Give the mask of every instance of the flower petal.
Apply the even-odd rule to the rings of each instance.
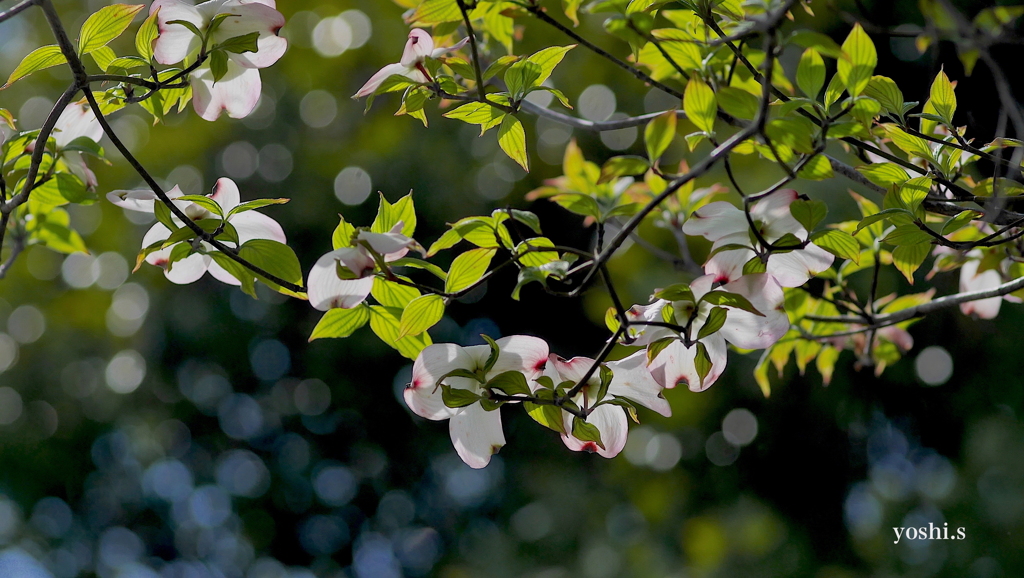
[[[62,149],[77,138],[86,137],[95,142],[99,141],[103,135],[103,130],[89,104],[85,103],[70,103],[64,109],[54,125],[53,135],[58,149]]]
[[[608,390],[609,394],[625,398],[644,406],[666,417],[671,417],[671,407],[667,401],[662,395],[663,388],[653,377],[647,367],[645,350],[640,350],[629,356],[620,360],[608,362],[608,366],[613,372],[613,378]]]
[[[233,15],[225,18],[212,37],[215,42],[222,42],[231,38],[259,31],[257,42],[258,52],[252,53],[230,54],[229,58],[248,68],[264,68],[272,65],[285,53],[288,44],[286,39],[277,35],[286,22],[284,16],[272,6],[257,2],[240,2],[236,0],[229,0],[217,12],[222,13],[229,13]]]
[[[702,385],[694,363],[697,346],[686,348],[682,342],[677,340],[669,344],[655,359],[648,368],[656,381],[664,387],[673,389],[679,382],[686,383],[691,391],[703,391],[712,385],[725,369],[727,358],[727,351],[724,339],[718,333],[701,340],[707,349],[712,366]]]
[[[684,233],[691,236],[702,236],[713,242],[724,236],[745,231],[748,227],[745,215],[740,209],[725,201],[716,201],[708,204],[691,214],[682,227]]]
[[[428,55],[432,58],[439,58],[447,54],[455,51],[462,48],[464,46],[470,41],[468,36],[457,43],[453,45],[448,47],[444,47],[436,48]]]
[[[379,254],[385,256],[394,253],[402,252],[412,245],[416,245],[416,241],[406,236],[399,233],[375,233],[363,231],[358,234],[358,239],[364,241],[368,244]]]
[[[399,63],[386,65],[376,73],[353,95],[353,98],[360,98],[373,94],[388,77],[395,75],[405,76],[422,83],[426,80],[420,72],[414,68],[407,67]]]
[[[805,229],[791,214],[790,206],[798,197],[798,192],[792,189],[780,189],[753,204],[750,211],[752,219],[763,222],[762,233],[769,242],[775,241],[789,232],[801,239],[806,238],[807,233]]]
[[[437,387],[437,381],[448,373],[456,369],[472,369],[474,361],[461,346],[448,343],[430,345],[418,355],[413,366],[412,380],[404,392],[404,399],[411,410],[419,416],[433,420],[441,420],[450,418],[456,414],[457,410],[444,405],[441,389]],[[471,389],[475,388],[473,382],[466,378],[449,377],[444,382],[450,386]]]
[[[543,340],[537,337],[521,335],[515,335],[502,338],[496,341],[499,348],[499,355],[494,365],[487,376],[491,377],[507,371],[519,371],[524,373],[528,381],[535,379],[541,375],[547,363],[549,354],[548,344]]]
[[[993,289],[1002,283],[1002,279],[998,271],[994,269],[987,270],[979,274],[980,259],[968,259],[961,268],[959,286],[961,292],[969,292]],[[982,319],[992,319],[998,316],[1002,301],[1001,296],[962,303],[959,306],[964,315],[974,315]],[[977,255],[980,257],[980,250]]]
[[[808,244],[804,249],[792,251],[785,253],[774,253],[770,256],[766,265],[766,271],[775,278],[782,287],[798,287],[807,282],[810,278],[827,269],[832,265],[834,258],[832,254],[812,244]]]
[[[719,332],[726,340],[743,349],[763,349],[772,345],[788,332],[790,325],[788,317],[784,309],[784,292],[773,276],[766,274],[749,274],[722,287],[726,291],[743,295],[763,316],[756,315],[736,308],[729,308],[725,324]]]
[[[569,434],[562,434],[562,440],[569,449],[575,451],[586,451],[598,454],[606,458],[612,458],[621,452],[625,445],[628,433],[628,422],[623,408],[610,404],[597,406],[589,415],[586,421],[595,426],[600,432],[603,449],[594,442],[590,441],[582,441]],[[564,412],[565,418],[566,431],[571,432],[573,415]]]
[[[740,278],[743,274],[743,267],[748,261],[756,256],[755,252],[750,249],[737,249],[733,250],[726,250],[715,253],[704,265],[704,270],[706,274],[713,275],[716,281],[730,282]]]
[[[417,64],[423,62],[423,59],[431,55],[434,50],[434,43],[431,35],[424,30],[416,28],[410,31],[400,63],[402,65],[409,68],[413,68]]]
[[[318,310],[325,311],[331,308],[352,308],[364,301],[369,294],[373,284],[373,277],[350,280],[343,280],[338,277],[336,268],[337,258],[337,251],[333,251],[322,256],[316,263],[309,274],[307,282],[307,296],[311,305]]]
[[[159,10],[157,22],[159,35],[153,44],[154,57],[160,64],[169,65],[178,63],[200,48],[202,42],[189,29],[180,24],[169,24],[169,22],[177,20],[187,21],[202,29],[206,24],[198,9],[189,3],[179,0],[155,0],[151,6],[150,15]]]
[[[215,183],[210,197],[218,203],[226,214],[240,204],[240,194],[237,186],[232,179],[221,177]]]
[[[450,435],[454,446],[458,454],[466,464],[473,468],[478,469],[485,467],[489,462],[492,455],[498,452],[505,444],[505,440],[502,430],[500,410],[485,411],[479,403],[475,403],[459,410],[450,420]]]
[[[256,106],[261,94],[261,79],[258,69],[246,68],[229,58],[227,62],[227,72],[219,81],[214,82],[210,64],[205,64],[192,73],[191,78],[194,108],[201,118],[210,121],[216,120],[222,111],[226,111],[229,117],[239,119],[248,116]]]

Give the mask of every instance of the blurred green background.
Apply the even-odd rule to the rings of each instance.
[[[347,340],[306,341],[320,314],[306,304],[262,292],[258,302],[208,277],[188,287],[173,286],[152,266],[128,275],[148,223],[104,202],[71,211],[93,254],[64,257],[38,247],[27,252],[0,288],[0,576],[205,578],[392,577],[402,576],[563,578],[759,576],[948,576],[984,578],[1024,576],[1024,390],[1018,364],[1020,306],[1006,303],[998,321],[973,321],[951,310],[914,325],[915,350],[879,378],[844,354],[828,388],[813,370],[801,377],[791,365],[766,400],[750,377],[756,357],[731,354],[727,373],[708,392],[668,391],[675,415],[668,420],[645,410],[623,454],[612,460],[567,451],[557,437],[514,409],[503,409],[508,444],[484,471],[466,468],[452,450],[446,425],[415,418],[399,399],[412,367],[364,328]],[[189,111],[155,127],[138,108],[115,114],[114,127],[156,177],[189,193],[205,192],[220,175],[238,181],[243,199],[290,196],[290,204],[264,210],[282,223],[306,270],[328,249],[338,212],[357,225],[370,224],[379,190],[392,201],[412,189],[420,218],[417,239],[429,244],[455,219],[523,201],[523,194],[559,173],[563,146],[575,136],[589,159],[599,163],[622,150],[642,150],[634,129],[596,136],[530,118],[526,125],[534,170],[528,175],[498,151],[493,134],[477,139],[475,127],[444,119],[429,105],[430,129],[394,113],[398,99],[381,96],[370,111],[349,98],[376,69],[399,58],[407,31],[399,7],[383,0],[281,1],[291,49],[274,67],[263,70],[264,98],[250,118],[206,123]],[[480,343],[479,334],[543,336],[560,355],[594,355],[607,335],[601,321],[608,297],[596,290],[581,301],[558,300],[528,288],[521,303],[508,299],[515,278],[506,274],[463,301],[432,332],[435,341]],[[880,72],[899,80],[908,100],[922,100],[940,65],[956,81],[962,121],[983,141],[993,136],[997,107],[986,69],[966,79],[950,45],[918,56],[911,39],[878,37]],[[617,68],[577,48],[552,77],[584,117],[596,120],[672,107],[671,97],[647,89]],[[0,105],[13,110],[25,128],[39,126],[70,76],[60,66],[0,92]],[[610,262],[627,300],[641,303],[654,288],[683,278],[636,245]],[[30,49],[50,42],[39,11],[0,25],[0,74],[8,74]],[[587,247],[592,232],[551,202],[530,204],[555,242]],[[876,25],[921,24],[915,2],[863,2]],[[929,525],[966,529],[963,541],[895,541],[893,527]],[[799,187],[833,206],[834,217],[853,217],[845,180]],[[139,186],[141,180],[111,151],[112,166],[96,166],[101,192]],[[841,39],[849,29],[833,6],[815,2],[815,19],[799,13],[797,21]],[[520,53],[568,41],[539,23],[525,24]],[[56,2],[70,31],[106,1]],[[584,16],[581,32],[624,55],[626,49],[602,33],[600,16]],[[778,177],[740,166],[741,178],[755,186]],[[648,226],[642,234],[671,250],[671,234]],[[895,274],[882,278],[882,292],[912,290]],[[935,278],[940,293],[956,291],[956,273]],[[1003,48],[996,53],[1013,71],[1021,50]],[[787,52],[782,61],[792,74],[799,52]],[[132,44],[128,34],[112,46],[123,55]],[[668,158],[686,157],[680,138]],[[725,180],[713,172],[699,187]]]

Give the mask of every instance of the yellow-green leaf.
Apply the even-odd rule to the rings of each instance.
[[[521,121],[513,115],[506,115],[502,121],[498,131],[498,143],[501,148],[510,158],[518,163],[524,170],[529,171],[529,162],[526,147],[526,139],[525,130]]]
[[[931,251],[932,246],[927,243],[918,243],[920,244],[902,245],[897,247],[892,251],[893,262],[896,267],[906,278],[910,284],[914,284],[914,273],[920,266]]]
[[[454,260],[449,270],[446,282],[446,292],[455,293],[463,290],[475,284],[484,274],[497,250],[493,248],[477,248],[462,253]]]
[[[88,54],[99,48],[104,46],[122,34],[131,23],[134,18],[146,5],[113,4],[100,9],[89,17],[81,27],[79,42],[79,54]]]
[[[38,71],[65,63],[66,59],[60,49],[57,45],[47,45],[34,50],[24,58],[11,74],[6,83],[0,90],[6,88],[18,80]]]
[[[859,262],[860,252],[860,243],[851,235],[843,231],[836,229],[830,229],[817,233],[811,237],[811,242],[815,245],[841,258]]]
[[[944,71],[940,70],[933,82],[930,91],[930,101],[939,116],[949,124],[952,124],[952,118],[957,106],[957,103],[954,88]]]
[[[437,323],[443,316],[445,307],[443,298],[435,294],[428,294],[416,298],[409,302],[402,314],[400,325],[399,338],[409,335],[417,335],[425,331]]]
[[[816,99],[820,91],[824,84],[825,74],[825,68],[823,59],[817,50],[813,48],[808,48],[803,54],[799,62],[796,78],[798,86],[805,95],[812,99]]]
[[[366,324],[369,319],[369,311],[367,307],[361,305],[351,309],[343,309],[337,308],[328,310],[314,328],[309,338],[310,342],[317,339],[326,338],[342,338],[350,336],[353,332]]]
[[[702,80],[694,76],[689,82],[684,92],[683,105],[688,119],[699,129],[708,133],[713,133],[717,108],[717,100],[713,90]]]
[[[877,55],[874,45],[870,38],[860,25],[856,24],[842,45],[843,54],[837,63],[837,73],[851,96],[857,96],[863,91],[870,79],[877,63]]]
[[[654,165],[671,143],[675,135],[677,122],[676,115],[676,111],[671,110],[656,117],[645,127],[644,136],[644,140],[649,159]]]

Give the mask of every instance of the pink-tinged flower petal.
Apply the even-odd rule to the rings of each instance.
[[[658,300],[649,305],[634,305],[626,311],[627,318],[633,321],[663,321],[662,310],[669,302],[665,300]],[[636,338],[630,344],[640,346],[647,345],[654,341],[667,337],[674,336],[675,332],[668,328],[657,326],[631,326],[631,335]]]
[[[682,342],[677,340],[669,344],[655,359],[648,368],[656,381],[665,388],[673,388],[680,383],[686,383],[689,389],[696,392],[703,391],[712,385],[724,370],[727,362],[727,350],[724,338],[717,334],[713,334],[701,341],[707,349],[709,357],[712,362],[712,366],[702,385],[694,363],[697,349],[696,344],[687,349]]]
[[[434,43],[432,37],[425,30],[416,28],[410,31],[400,63],[402,65],[409,68],[413,68],[416,64],[420,63],[434,51]]]
[[[316,263],[309,274],[307,282],[307,296],[311,305],[318,310],[325,311],[332,308],[352,308],[364,301],[369,294],[373,284],[373,277],[350,280],[341,280],[337,274],[337,251],[333,251],[322,256]]]
[[[980,259],[968,259],[961,268],[959,286],[961,292],[969,292],[993,289],[1002,284],[1002,279],[998,271],[990,269],[978,274]],[[993,297],[964,303],[958,305],[964,315],[974,315],[982,319],[992,319],[998,316],[1002,301],[1002,297]]]
[[[76,139],[85,136],[96,143],[103,137],[103,130],[90,106],[86,103],[70,103],[62,112],[55,123],[53,135],[58,149],[62,149]]]
[[[419,416],[433,420],[449,419],[456,414],[457,410],[444,405],[441,389],[437,387],[437,381],[455,369],[473,369],[474,360],[460,346],[448,343],[430,345],[418,355],[413,366],[412,380],[404,392],[404,399],[411,410]],[[447,385],[465,389],[475,389],[474,381],[459,377],[449,377],[444,380]]]
[[[157,21],[159,36],[153,43],[154,58],[161,64],[169,65],[178,63],[200,48],[201,42],[189,29],[180,24],[168,24],[172,21],[179,20],[190,22],[202,30],[207,24],[197,8],[189,3],[179,0],[155,0],[151,6],[150,15],[160,10]]]
[[[877,337],[886,339],[896,345],[901,351],[905,352],[909,351],[913,348],[914,342],[913,337],[906,330],[894,325],[877,330]]]
[[[470,41],[468,36],[457,43],[449,47],[443,47],[434,49],[429,55],[432,58],[439,58],[447,54],[455,51],[460,49],[464,46]]]
[[[694,212],[683,225],[682,229],[685,234],[692,236],[702,236],[713,242],[724,236],[746,231],[748,226],[744,212],[729,203],[724,201],[716,201],[708,204]]]
[[[625,398],[644,406],[666,417],[671,417],[671,407],[667,401],[662,395],[663,388],[653,377],[647,367],[646,350],[640,350],[629,356],[620,360],[612,361],[607,364],[613,372],[613,378],[608,390],[609,394]]]
[[[628,422],[623,408],[610,404],[597,406],[589,415],[586,421],[595,426],[600,431],[603,450],[596,442],[588,441],[582,441],[574,437],[569,433],[561,436],[564,443],[570,450],[592,452],[606,458],[612,458],[623,450],[628,433]],[[567,412],[563,412],[566,431],[571,432],[573,416]]]
[[[362,247],[349,247],[339,249],[334,252],[335,258],[341,265],[349,270],[358,278],[362,278],[372,274],[375,267],[375,262],[372,257]]]
[[[543,340],[534,336],[515,335],[502,338],[496,341],[499,348],[499,354],[494,366],[487,375],[491,377],[507,371],[518,371],[523,372],[528,381],[533,380],[540,376],[543,372],[548,360],[549,352],[548,344]],[[484,355],[484,362],[488,356]]]
[[[834,258],[832,254],[812,244],[808,244],[804,249],[792,251],[785,253],[775,253],[770,256],[766,268],[767,273],[775,278],[782,287],[798,287],[807,282],[810,278],[827,269],[832,265]]]
[[[210,197],[218,203],[226,214],[240,204],[240,195],[238,187],[233,180],[225,177],[220,177],[215,183]]]
[[[457,453],[466,464],[475,469],[483,468],[489,463],[491,456],[499,451],[505,444],[505,440],[502,430],[500,410],[485,411],[479,403],[474,403],[459,410],[450,420],[450,435]]]
[[[426,78],[417,69],[408,67],[396,62],[395,64],[390,64],[382,68],[369,79],[353,96],[353,98],[360,98],[373,94],[387,78],[394,75],[398,75],[407,77],[419,82],[425,82]]]
[[[715,281],[726,282],[733,281],[743,276],[743,267],[748,261],[756,256],[755,252],[750,249],[736,249],[734,250],[726,250],[716,253],[705,263],[704,268],[705,273],[714,276]]]
[[[279,223],[266,215],[250,210],[232,216],[229,220],[230,224],[235,227],[241,244],[253,239],[267,239],[283,243],[287,243],[285,234]]]
[[[107,193],[106,198],[113,204],[127,210],[154,214],[154,205],[158,198],[152,190],[146,189],[137,189],[135,190],[117,190]],[[167,196],[172,199],[179,197],[183,194],[177,186],[167,192]],[[185,208],[189,203],[180,202],[182,203],[175,203],[181,208]]]
[[[227,73],[215,84],[209,64],[204,64],[191,74],[191,82],[193,90],[193,104],[198,115],[205,120],[212,121],[216,120],[222,111],[226,111],[229,117],[239,119],[248,116],[256,106],[261,94],[261,79],[258,69],[246,68],[229,58],[227,62]]]
[[[690,284],[690,288],[693,293],[694,297],[698,300],[713,289],[715,283],[721,281],[712,274],[707,274],[693,280]]]
[[[167,279],[176,284],[188,284],[199,280],[207,270],[212,260],[210,256],[196,253],[168,265],[173,247],[168,247],[152,253],[145,258],[147,263],[163,268]],[[146,234],[143,239],[143,247],[147,247],[158,241],[165,240],[170,236],[170,231],[160,223],[155,223]]]
[[[762,233],[769,241],[773,241],[789,233],[793,234],[802,239],[806,237],[806,229],[791,215],[790,204],[798,198],[798,192],[792,189],[780,189],[767,197],[756,202],[751,207],[751,214],[752,220],[763,222]]]
[[[789,319],[783,308],[785,298],[782,288],[773,277],[767,274],[752,274],[743,276],[737,280],[723,286],[723,290],[742,295],[764,316],[760,316],[735,308],[729,308],[726,322],[719,332],[726,340],[743,349],[763,349],[769,347],[785,335],[789,329]]]
[[[559,377],[561,381],[572,381],[578,383],[590,369],[594,363],[593,359],[585,357],[574,357],[568,360],[554,354],[550,354],[548,358],[548,363],[552,367]],[[600,380],[599,371],[595,370],[588,381],[588,385],[600,385]]]
[[[247,68],[263,68],[273,65],[287,50],[287,40],[277,35],[286,22],[284,16],[274,8],[261,3],[249,2],[240,2],[236,0],[230,0],[217,10],[217,13],[230,13],[213,35],[213,41],[219,43],[234,37],[259,32],[257,43],[258,51],[254,53],[229,54],[230,58]]]

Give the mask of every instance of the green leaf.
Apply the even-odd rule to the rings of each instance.
[[[940,70],[932,83],[930,91],[930,100],[937,113],[948,125],[952,125],[952,119],[957,106],[957,102],[954,88],[944,71]]]
[[[136,49],[140,56],[147,61],[152,61],[153,57],[153,43],[159,35],[158,22],[159,9],[150,14],[145,20],[136,33],[135,42]]]
[[[688,119],[700,130],[710,134],[714,132],[714,127],[717,110],[717,101],[714,91],[702,80],[695,76],[690,79],[684,92],[683,105]]]
[[[892,255],[894,265],[905,277],[910,284],[914,284],[914,273],[920,266],[931,251],[931,245],[926,243],[920,243],[918,244],[900,245],[893,250]]]
[[[910,179],[909,174],[901,167],[893,163],[887,162],[857,166],[856,170],[867,178],[873,183],[888,189],[894,184],[899,185]]]
[[[891,245],[898,246],[924,244],[930,244],[932,237],[923,231],[915,224],[908,224],[898,226],[883,239],[883,242]]]
[[[841,78],[838,74],[834,74],[825,90],[825,100],[824,102],[826,109],[830,108],[841,96],[844,91],[844,87]]]
[[[572,431],[571,435],[582,442],[595,442],[600,448],[605,449],[604,443],[602,441],[600,431],[596,426],[574,415],[572,423]]]
[[[527,413],[534,421],[547,428],[562,434],[566,433],[564,422],[562,418],[562,411],[558,406],[547,404],[538,404],[530,402],[524,402],[523,406]]]
[[[519,394],[526,395],[530,395],[531,391],[523,372],[513,370],[500,373],[489,380],[483,387],[491,389],[498,389],[509,395],[515,395]]]
[[[491,105],[479,102],[470,102],[456,108],[443,114],[444,117],[459,120],[471,124],[475,124],[481,126],[481,136],[488,130],[500,124],[506,115],[502,110]]]
[[[214,83],[220,81],[226,74],[228,70],[228,57],[226,52],[220,51],[213,51],[209,57],[210,67]]]
[[[886,111],[902,118],[904,101],[904,95],[894,80],[884,76],[872,76],[865,88],[863,94],[878,101]]]
[[[266,199],[257,199],[239,204],[228,213],[228,217],[247,211],[274,205],[280,205],[288,203],[291,200],[287,198],[268,198]]]
[[[898,191],[898,195],[905,208],[915,214],[920,213],[919,217],[923,218],[923,211],[918,211],[919,208],[931,189],[932,181],[930,177],[923,176],[911,179],[902,184]]]
[[[54,207],[63,205],[69,202],[78,203],[92,198],[89,194],[83,182],[77,177],[69,173],[58,173],[31,191],[31,199],[35,202],[48,207]]]
[[[445,289],[447,293],[457,293],[466,289],[478,282],[481,277],[485,274],[490,263],[497,250],[493,248],[476,248],[461,254],[454,260],[449,270]]]
[[[403,312],[401,318],[399,337],[419,334],[436,324],[443,316],[445,310],[444,299],[434,293],[417,297],[410,301]]]
[[[856,24],[842,45],[842,55],[837,64],[837,73],[850,95],[855,97],[861,94],[871,77],[877,62],[877,54],[871,39],[859,24]]]
[[[813,231],[818,224],[827,216],[827,206],[824,202],[813,200],[806,201],[801,199],[797,199],[791,203],[790,208],[791,215],[809,232]]]
[[[223,210],[217,201],[209,197],[202,195],[185,195],[174,199],[177,201],[181,201],[190,202],[220,217],[224,216]]]
[[[526,149],[526,139],[525,130],[521,121],[513,115],[506,115],[502,121],[498,131],[498,142],[500,147],[510,158],[518,163],[524,170],[529,171],[529,161]]]
[[[443,281],[447,279],[447,273],[437,265],[415,258],[406,257],[390,262],[391,267],[409,267],[424,270],[432,274]]]
[[[603,166],[597,184],[602,184],[616,179],[623,176],[640,175],[645,173],[650,168],[650,164],[648,160],[640,156],[630,155],[611,157]]]
[[[554,250],[550,251],[537,250],[554,246],[551,240],[545,237],[536,237],[525,240],[516,247],[516,254],[520,255],[519,262],[526,267],[540,267],[554,261],[558,260],[559,256],[558,252]]]
[[[570,45],[566,46],[551,46],[538,51],[524,60],[538,66],[539,71],[538,74],[531,84],[524,88],[527,90],[540,85],[549,78],[554,69],[563,59],[567,52],[576,47],[576,45]]]
[[[104,46],[122,34],[131,23],[134,18],[146,5],[113,4],[100,9],[89,17],[81,27],[79,42],[79,54],[84,55]]]
[[[460,388],[455,388],[445,384],[441,385],[443,403],[450,408],[458,408],[468,406],[478,402],[483,398],[479,395],[469,390]]]
[[[301,286],[303,282],[301,267],[293,250],[285,244],[276,241],[265,239],[252,239],[243,244],[239,249],[238,253],[240,257],[285,281]],[[276,290],[286,294],[293,294],[292,292],[279,286],[275,283],[261,277],[260,280]]]
[[[815,245],[838,257],[859,263],[860,251],[860,243],[851,235],[843,231],[836,229],[830,229],[817,233],[811,237],[811,242]]]
[[[798,172],[800,178],[811,180],[825,180],[833,178],[834,174],[830,160],[824,154],[816,154],[808,160]]]
[[[962,228],[968,224],[973,220],[981,218],[983,213],[971,210],[965,210],[950,218],[943,226],[940,232],[941,235],[948,235]]]
[[[677,283],[659,290],[654,295],[654,299],[662,299],[670,301],[695,301],[694,295],[688,284],[683,283]]]
[[[257,31],[246,34],[230,38],[214,47],[214,50],[219,49],[232,53],[238,54],[251,52],[253,53],[258,52],[258,47],[257,43],[260,33]]]
[[[79,233],[66,225],[48,218],[32,231],[32,237],[50,249],[62,253],[69,254],[77,252],[88,253],[85,243]]]
[[[699,331],[697,337],[698,340],[702,339],[713,334],[723,327],[727,319],[728,310],[722,307],[714,307],[708,314],[706,321]]]
[[[411,238],[414,234],[417,223],[417,219],[411,192],[401,198],[393,204],[389,203],[382,193],[380,193],[380,200],[377,214],[374,221],[371,225],[371,232],[378,233],[387,233],[399,222],[404,223],[400,233]]]
[[[456,245],[460,241],[462,240],[462,237],[456,229],[452,228],[447,231],[428,248],[427,257],[432,256],[442,250],[450,248]]]
[[[509,210],[513,219],[528,226],[532,230],[539,235],[541,232],[541,225],[539,217],[532,212],[523,210],[513,209]]]
[[[816,99],[824,84],[825,76],[825,69],[824,62],[819,52],[814,48],[808,48],[803,54],[799,62],[796,77],[797,85],[806,96],[812,99]]]
[[[934,162],[934,158],[930,147],[925,140],[907,133],[894,124],[888,123],[882,125],[887,135],[893,142],[899,148],[910,155],[919,157]]]
[[[717,93],[717,100],[719,105],[727,114],[741,119],[750,120],[754,119],[759,109],[759,101],[757,97],[745,90],[733,87],[720,87]]]
[[[433,343],[429,335],[425,332],[418,335],[408,335],[400,338],[400,309],[375,305],[369,306],[370,314],[369,323],[371,328],[378,337],[387,344],[397,350],[400,354],[409,359],[415,359],[422,350]]]
[[[702,389],[706,378],[713,366],[706,347],[703,343],[698,342],[696,345],[696,352],[694,360],[694,365],[700,379],[700,385]]]
[[[420,296],[420,292],[416,288],[411,287],[387,280],[381,277],[375,277],[371,289],[371,293],[378,302],[386,307],[396,308],[400,309],[406,307],[415,299]]]
[[[709,303],[713,305],[726,306],[743,310],[762,317],[765,315],[757,310],[743,295],[719,290],[707,292],[700,301]]]
[[[108,47],[104,46],[96,49],[90,55],[96,63],[99,68],[105,72],[107,72],[111,63],[117,59],[116,53]]]
[[[669,146],[674,138],[676,131],[677,118],[675,110],[670,110],[656,117],[645,127],[644,136],[644,142],[648,157],[651,163],[656,164],[658,160]]]
[[[10,75],[5,85],[0,90],[5,89],[15,82],[35,72],[68,62],[57,45],[47,45],[34,50],[24,58]]]
[[[368,322],[370,316],[368,307],[361,305],[351,309],[334,308],[327,311],[314,328],[309,338],[310,342],[317,339],[326,338],[343,338],[349,336]]]
[[[865,216],[859,223],[852,234],[857,235],[861,230],[878,222],[898,215],[902,215],[912,219],[913,217],[912,213],[902,208],[890,208],[879,211],[876,206],[873,211],[878,211]],[[872,231],[873,235],[881,235],[881,228],[878,228],[877,231]]]

